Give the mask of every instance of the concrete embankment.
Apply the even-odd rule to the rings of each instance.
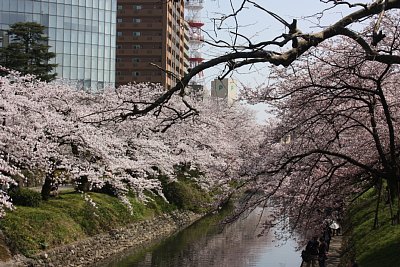
[[[132,251],[141,249],[157,241],[167,237],[180,230],[202,217],[202,215],[187,211],[183,212],[176,211],[169,214],[160,215],[148,220],[128,225],[124,228],[114,229],[106,233],[98,235],[64,246],[45,251],[30,258],[26,258],[19,256],[14,257],[13,261],[4,263],[4,266],[71,266],[91,266],[100,262],[106,262],[108,258],[113,257],[128,251]]]

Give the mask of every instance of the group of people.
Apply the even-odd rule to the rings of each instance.
[[[332,227],[332,222],[326,228],[319,239],[318,236],[314,236],[307,244],[305,250],[303,250],[301,256],[303,260],[301,267],[326,267],[326,262],[329,249],[330,242],[332,236],[339,233],[338,228],[334,229]]]
[[[303,261],[302,263],[302,267],[325,267],[326,265],[327,256],[329,248],[329,244],[325,241],[324,237],[320,237],[318,241],[318,236],[314,236],[313,239],[308,242],[306,248],[302,252],[302,257]]]

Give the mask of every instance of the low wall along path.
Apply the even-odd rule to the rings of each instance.
[[[36,255],[35,257],[31,259],[20,257],[7,265],[0,266],[63,266],[67,267],[80,266],[89,266],[97,264],[101,262],[107,262],[108,259],[128,251],[144,248],[157,241],[167,237],[175,232],[184,228],[203,216],[192,212],[182,212],[176,211],[169,214],[160,215],[148,220],[129,225],[126,227],[112,230],[108,233],[102,234],[64,246],[46,251]]]

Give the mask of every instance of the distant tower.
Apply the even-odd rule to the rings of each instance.
[[[189,68],[193,68],[199,65],[204,59],[202,58],[201,49],[204,40],[201,28],[204,24],[201,20],[201,11],[203,7],[204,0],[185,0],[184,6],[185,4],[186,14],[185,19],[187,22],[189,27],[188,31],[189,39]],[[202,72],[192,78],[190,85],[197,90],[202,90],[204,82],[203,74]]]

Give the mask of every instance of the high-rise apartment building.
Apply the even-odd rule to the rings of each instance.
[[[0,0],[0,46],[8,44],[8,38],[6,31],[10,25],[19,22],[36,22],[46,26],[49,39],[50,51],[57,53],[54,62],[59,65],[55,70],[60,78],[77,81],[79,86],[96,90],[107,85],[114,85],[115,79],[116,15],[117,0]]]
[[[177,80],[183,76],[188,66],[188,57],[187,34],[185,39],[184,0],[117,0],[117,40],[116,63],[116,84],[121,85],[133,82],[148,82],[159,83],[167,88],[171,88]]]

